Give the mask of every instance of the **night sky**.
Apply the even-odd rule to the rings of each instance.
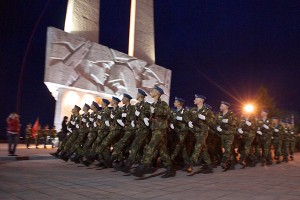
[[[244,1],[206,0],[154,0],[156,64],[172,70],[171,101],[176,96],[186,99],[187,105],[191,106],[194,94],[198,93],[207,96],[207,101],[217,112],[221,99],[233,103],[233,109],[237,108],[246,100],[250,100],[254,98],[258,89],[262,86],[266,87],[271,97],[273,97],[278,108],[300,112],[300,90],[300,1],[296,0],[267,1],[257,0]],[[1,94],[0,103],[0,138],[5,137],[5,120],[9,113],[16,110],[18,89],[18,84],[21,79],[21,84],[19,101],[22,127],[29,122],[33,123],[38,116],[42,125],[53,123],[55,103],[54,99],[43,82],[45,61],[46,30],[49,25],[63,30],[67,4],[67,0],[0,0],[0,90]],[[100,33],[100,43],[114,49],[127,53],[128,45],[129,16],[130,0],[101,0]]]

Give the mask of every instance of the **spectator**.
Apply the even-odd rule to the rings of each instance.
[[[17,113],[13,112],[14,113],[11,113],[7,119],[7,132],[8,146],[9,156],[16,156],[15,153],[19,135],[21,126],[20,123],[19,116]]]

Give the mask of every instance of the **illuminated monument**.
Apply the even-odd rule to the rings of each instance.
[[[47,37],[47,45],[44,82],[56,100],[55,117],[54,122],[58,130],[61,126],[61,122],[64,115],[69,116],[71,110],[74,105],[83,106],[85,102],[89,104],[93,101],[100,103],[102,98],[106,98],[110,99],[113,95],[121,97],[123,93],[128,93],[135,97],[138,88],[142,88],[149,93],[155,84],[163,88],[166,94],[162,96],[162,99],[168,102],[170,90],[171,71],[155,64],[154,41],[153,6],[153,2],[148,0],[131,0],[131,7],[129,49],[128,54],[123,53],[102,45],[98,44],[99,30],[99,0],[69,0],[65,26],[65,31],[50,27],[48,28]]]

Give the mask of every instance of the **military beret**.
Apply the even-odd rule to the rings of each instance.
[[[90,106],[89,105],[85,103],[84,106],[85,107],[89,109],[90,109]]]
[[[144,90],[140,89],[138,89],[138,93],[144,96],[147,96],[147,94]]]
[[[206,97],[203,95],[195,94],[195,98],[200,98],[204,100],[206,100]]]
[[[212,110],[212,106],[208,105],[210,104],[204,103],[204,106],[211,110]]]
[[[119,102],[120,102],[122,101],[118,98],[114,96],[113,95],[112,100]]]
[[[267,113],[269,113],[269,110],[265,109],[263,109],[260,111]]]
[[[92,103],[92,105],[98,110],[100,110],[100,106],[98,104],[98,102],[97,104],[94,100]]]
[[[230,105],[231,107],[230,103],[229,103],[225,101],[221,101],[221,104],[223,104],[229,107]]]
[[[73,107],[79,111],[82,109],[78,106],[76,105]]]
[[[133,98],[128,94],[124,93],[123,96],[124,97],[125,97],[131,100]]]
[[[182,103],[185,103],[185,100],[181,98],[177,97],[175,97],[175,101],[176,100]]]
[[[163,89],[158,86],[154,86],[154,89],[158,91],[160,94],[164,94],[164,93]]]
[[[102,102],[108,105],[110,104],[110,101],[106,99],[102,99]]]

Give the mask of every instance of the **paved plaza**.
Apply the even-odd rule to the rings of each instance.
[[[0,199],[70,199],[74,200],[79,199],[189,199],[205,199],[230,200],[234,199],[238,200],[249,199],[274,200],[300,200],[300,154],[296,153],[295,161],[263,167],[259,166],[252,168],[241,169],[238,165],[235,170],[223,172],[220,167],[216,168],[214,174],[197,174],[193,176],[187,176],[187,172],[177,171],[176,177],[165,179],[157,176],[143,180],[138,180],[133,176],[126,176],[121,172],[116,172],[112,169],[97,170],[95,167],[87,167],[56,159],[48,155],[55,149],[26,149],[24,145],[18,145],[17,153],[16,157],[7,156],[7,144],[0,144]],[[154,173],[159,174],[164,169],[160,169]]]

